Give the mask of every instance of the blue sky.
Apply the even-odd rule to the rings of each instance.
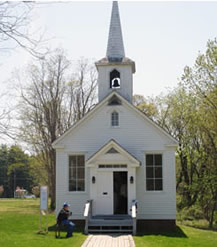
[[[188,65],[192,66],[199,51],[205,52],[207,39],[214,39],[217,35],[217,2],[128,2],[120,1],[119,6],[126,55],[135,61],[137,70],[134,79],[134,93],[138,93],[147,96],[158,95],[161,91],[165,92],[176,85],[182,74],[184,66]],[[105,56],[106,50],[111,10],[111,1],[86,2],[80,1],[78,2],[57,3],[49,4],[39,4],[35,9],[33,15],[32,29],[37,29],[46,30],[46,37],[49,38],[48,45],[53,48],[60,47],[64,48],[67,52],[69,58],[75,61],[81,57],[92,58],[97,60]],[[8,86],[7,78],[11,77],[11,72],[15,68],[22,68],[32,59],[23,51],[17,48],[16,52],[12,52],[8,56],[0,55],[0,82],[4,87]]]

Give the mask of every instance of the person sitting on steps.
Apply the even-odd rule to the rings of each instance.
[[[63,204],[63,208],[60,211],[57,218],[57,224],[61,224],[67,226],[67,233],[66,238],[72,237],[73,235],[74,230],[75,226],[74,222],[73,224],[69,219],[68,221],[69,216],[73,215],[71,214],[73,213],[69,211],[69,209],[70,205],[66,202]]]

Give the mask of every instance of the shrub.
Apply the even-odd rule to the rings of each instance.
[[[1,198],[4,192],[4,188],[2,184],[0,187],[0,196]]]
[[[32,192],[36,197],[40,197],[40,190],[39,186],[35,186],[32,188]]]
[[[178,219],[182,221],[183,220],[191,220],[189,221],[195,220],[204,219],[203,213],[199,206],[195,205],[194,205],[190,207],[186,207],[179,211],[178,218]]]

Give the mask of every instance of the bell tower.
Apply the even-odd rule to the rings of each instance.
[[[133,87],[133,73],[135,73],[135,62],[125,56],[124,45],[122,35],[121,25],[119,13],[118,3],[117,1],[113,1],[112,11],[110,25],[106,56],[106,57],[100,60],[95,63],[98,71],[98,92],[99,102],[101,101],[108,95],[115,90],[123,97],[131,103],[132,103]]]

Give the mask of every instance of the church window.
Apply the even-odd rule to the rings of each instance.
[[[163,182],[162,163],[162,155],[160,154],[147,154],[146,157],[146,190],[149,191],[162,191],[163,189]]]
[[[71,155],[73,156],[69,156],[69,191],[84,191],[85,189],[85,166],[84,168],[85,160],[84,155]]]
[[[114,89],[119,88],[120,88],[120,72],[115,69],[114,70],[110,72],[110,88]]]
[[[119,116],[118,112],[114,111],[113,113],[112,111],[111,118],[111,126],[116,127],[114,126],[119,126]]]

